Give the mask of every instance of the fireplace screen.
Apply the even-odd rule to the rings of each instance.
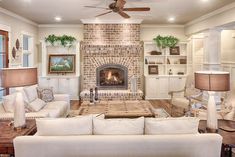
[[[99,89],[127,89],[127,79],[128,81],[127,74],[127,68],[121,65],[115,64],[108,64],[101,66],[98,68],[97,69],[97,75],[96,73],[97,81],[97,85]]]

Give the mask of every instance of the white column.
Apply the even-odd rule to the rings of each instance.
[[[44,76],[44,78],[47,74],[47,65],[48,67],[47,62],[47,50],[45,41],[42,40],[40,41],[41,45],[41,54],[42,52],[41,57],[42,57],[41,60],[42,58],[41,63],[41,76]]]
[[[220,70],[221,58],[221,31],[223,30],[216,28],[208,30],[205,34],[204,42],[204,46],[203,69],[206,70]]]
[[[203,66],[203,70],[221,71],[221,35],[222,29],[218,28],[214,28],[209,30],[204,33],[204,47]],[[221,102],[219,93],[215,93],[213,98],[214,100],[217,104]],[[207,101],[209,98],[209,96],[207,92],[204,92],[203,96]]]

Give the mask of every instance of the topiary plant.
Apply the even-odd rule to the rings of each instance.
[[[179,40],[179,39],[173,36],[164,36],[164,37],[159,35],[153,39],[156,43],[159,48],[163,49],[169,47],[173,47],[178,44]]]

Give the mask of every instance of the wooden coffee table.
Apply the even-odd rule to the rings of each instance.
[[[223,138],[223,142],[221,154],[222,157],[228,157],[226,156],[232,157],[232,148],[235,148],[235,121],[225,120],[218,120],[218,126],[220,129],[218,130],[218,134],[220,134]],[[199,130],[201,133],[206,132],[206,120],[200,120],[199,126]]]
[[[32,135],[36,133],[36,124],[35,120],[28,120],[26,121],[27,127],[25,129],[17,130],[13,130],[15,129],[11,126],[9,126],[10,121],[8,120],[0,120],[0,155],[3,154],[7,154],[11,156],[14,156],[14,153],[13,140],[15,137],[20,136]]]
[[[72,111],[74,112],[70,114],[70,116],[75,115],[79,115],[98,114],[104,114],[105,116],[105,118],[134,118],[143,116],[146,117],[153,117],[155,116],[151,108],[152,108],[151,102],[142,100],[126,101],[121,101],[117,100],[119,101],[102,101],[94,105],[90,105],[89,102],[83,102],[80,107],[79,110],[75,111]]]

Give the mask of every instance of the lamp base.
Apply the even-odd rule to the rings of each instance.
[[[214,99],[215,92],[209,91],[208,94],[209,94],[209,98],[207,108],[207,128],[209,128],[211,130],[218,130],[218,126],[217,113],[216,108],[215,97]]]

